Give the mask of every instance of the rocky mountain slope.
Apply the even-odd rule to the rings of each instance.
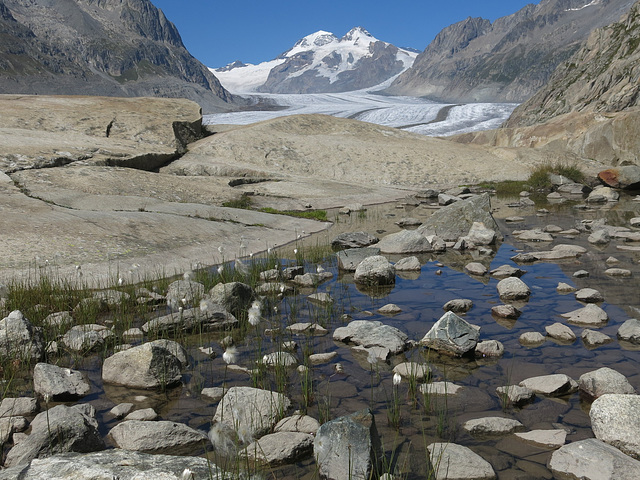
[[[547,82],[557,65],[565,61],[577,51],[593,30],[618,20],[633,5],[633,0],[543,0],[537,5],[531,4],[511,15],[498,19],[494,22],[480,18],[470,18],[445,28],[417,58],[412,68],[400,76],[386,91],[391,94],[422,96],[445,102],[522,102],[532,95]]]
[[[640,1],[637,1],[628,12],[617,22],[593,32],[584,46],[566,62],[560,65],[553,74],[548,84],[515,110],[505,126],[509,127],[528,126],[544,122],[556,116],[570,112],[617,112],[640,106]]]
[[[412,65],[417,53],[403,49],[377,39],[361,27],[355,27],[340,39],[330,32],[318,31],[301,39],[290,49],[271,61],[253,65],[237,62],[214,71],[225,87],[234,92],[291,93],[334,93],[368,88],[382,83],[405,70]]]
[[[44,0],[0,0],[0,93],[45,94],[81,94],[119,96],[148,96],[183,97],[196,101],[207,111],[227,110],[237,100],[226,91],[211,72],[187,51],[175,26],[148,0],[60,0],[55,2]]]

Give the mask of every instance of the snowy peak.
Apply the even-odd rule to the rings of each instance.
[[[318,93],[341,92],[369,88],[384,82],[397,75],[411,66],[417,54],[407,49],[400,49],[388,43],[380,41],[362,27],[355,27],[340,38],[329,32],[321,30],[306,36],[296,42],[292,48],[271,61],[253,65],[244,65],[240,61],[214,71],[223,85],[231,91],[239,93],[261,92],[268,93]]]

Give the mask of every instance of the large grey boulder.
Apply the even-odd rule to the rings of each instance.
[[[606,394],[636,394],[635,390],[624,375],[608,367],[603,367],[594,371],[586,373],[580,376],[578,382],[580,389],[592,397],[596,398]]]
[[[640,396],[636,395],[614,394],[605,394],[596,399],[592,404],[589,414],[594,434],[599,439],[619,449],[623,452],[640,460],[640,437],[638,433],[640,429]]]
[[[543,376],[531,377],[520,382],[519,385],[530,389],[537,393],[543,394],[549,396],[560,396],[576,392],[579,384],[565,374],[553,374]]]
[[[341,250],[346,249],[367,247],[378,242],[379,238],[367,232],[362,231],[358,232],[348,232],[340,234],[333,239],[331,245],[334,250]]]
[[[531,293],[530,289],[520,278],[514,277],[509,277],[501,280],[497,283],[497,288],[500,298],[507,300],[519,300],[528,299]]]
[[[182,363],[174,353],[163,345],[150,342],[116,353],[103,361],[102,382],[136,388],[151,389],[175,386],[180,382],[182,377],[181,373]]]
[[[380,254],[380,249],[376,247],[364,247],[362,248],[353,248],[344,250],[337,252],[338,264],[339,269],[349,271],[355,271],[358,265],[366,258]]]
[[[177,280],[169,285],[166,296],[167,305],[176,310],[179,307],[185,307],[194,306],[195,302],[203,297],[206,288],[200,283],[189,280]]]
[[[90,392],[91,388],[88,382],[86,381],[81,372],[44,363],[38,363],[34,368],[33,380],[34,384],[34,391],[44,397],[54,401],[69,401],[78,399],[85,396]]]
[[[160,331],[171,332],[179,331],[188,332],[198,329],[209,330],[217,330],[236,327],[239,321],[222,306],[207,299],[203,299],[200,303],[200,307],[192,308],[170,313],[150,320],[141,326],[144,333]]]
[[[591,303],[583,307],[560,315],[561,317],[566,318],[569,323],[584,326],[602,326],[608,322],[609,318],[607,313],[601,308],[595,304]]]
[[[390,353],[397,354],[407,349],[409,343],[408,336],[396,328],[377,321],[356,320],[351,322],[346,326],[337,328],[334,332],[333,337],[334,340],[359,345],[366,348],[377,347],[388,349]]]
[[[497,477],[490,463],[468,448],[454,443],[433,443],[427,447],[429,452],[430,462],[435,474],[436,480],[454,479],[477,480],[491,480]]]
[[[387,235],[379,241],[376,245],[382,253],[391,254],[424,253],[433,251],[431,243],[423,234],[416,230],[401,230],[401,231]]]
[[[385,285],[391,285],[395,284],[395,278],[396,274],[394,266],[384,256],[378,255],[365,258],[356,268],[354,275],[354,281],[359,284],[370,286]]]
[[[451,354],[457,356],[461,356],[473,350],[477,345],[479,338],[479,330],[449,310],[442,316],[422,339],[420,343],[430,348],[443,353]]]
[[[279,420],[283,417],[291,402],[285,395],[275,392],[249,387],[232,387],[226,393],[218,405],[213,418],[213,423],[220,423],[235,431],[242,442],[246,444],[270,431]]]
[[[230,282],[228,283],[220,283],[214,286],[209,292],[209,297],[213,302],[223,306],[228,311],[237,317],[249,308],[252,302],[255,298],[255,292],[250,286],[241,282]]]
[[[114,338],[114,333],[105,326],[97,324],[87,324],[85,325],[77,325],[68,330],[62,338],[62,343],[68,347],[71,351],[82,353],[87,353],[101,347],[107,339]]]
[[[559,478],[574,478],[584,480],[634,480],[640,477],[640,462],[624,454],[617,449],[597,439],[590,438],[565,445],[553,453],[548,464],[550,470]]]
[[[44,338],[41,330],[30,323],[18,309],[11,312],[8,316],[0,320],[0,358],[23,359],[38,361],[42,359],[45,351],[44,342]]]
[[[328,480],[343,480],[347,479],[360,480],[367,480],[371,478],[377,478],[382,458],[382,449],[373,414],[368,409],[327,422],[320,427],[315,437],[313,450],[320,476]]]
[[[250,460],[269,465],[278,465],[292,463],[299,459],[310,455],[313,449],[314,436],[308,433],[296,432],[276,432],[276,433],[265,435],[258,440],[250,444],[242,453],[247,456]]]
[[[184,471],[188,468],[193,474],[193,479],[224,478],[225,474],[215,465],[205,458],[195,457],[184,457],[173,455],[152,455],[144,453],[124,450],[116,448],[93,453],[82,454],[74,453],[59,454],[51,457],[35,459],[29,464],[0,471],[0,480],[14,480],[18,478],[25,480],[68,480],[72,479],[85,480],[103,479],[134,480],[172,480],[181,479]]]
[[[636,344],[640,344],[640,320],[634,319],[627,319],[619,328],[617,333],[618,339],[626,341]]]
[[[147,453],[181,455],[192,455],[197,453],[206,446],[208,438],[206,433],[192,428],[182,423],[167,421],[150,421],[128,420],[120,423],[110,430],[109,435],[118,448]]]
[[[22,441],[13,447],[6,456],[5,467],[27,464],[35,458],[66,452],[91,452],[105,449],[105,444],[98,430],[98,423],[95,418],[95,409],[88,404],[72,406],[59,405],[37,415],[31,423],[31,433]]]
[[[486,228],[499,232],[499,228],[491,213],[491,206],[489,194],[483,194],[471,198],[467,200],[459,201],[435,212],[416,230],[426,236],[433,235],[437,235],[446,241],[455,241],[462,236],[466,236],[470,230],[474,222],[482,222]],[[497,239],[501,241],[501,236],[498,232]]]
[[[598,178],[609,187],[616,188],[634,188],[640,185],[640,166],[636,165],[626,165],[605,170],[598,173]]]

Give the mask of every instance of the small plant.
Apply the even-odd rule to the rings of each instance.
[[[535,189],[548,189],[552,186],[549,174],[563,175],[573,181],[578,183],[584,181],[584,173],[575,164],[571,165],[562,163],[561,162],[553,163],[548,162],[537,166],[531,170],[531,172],[526,184]]]

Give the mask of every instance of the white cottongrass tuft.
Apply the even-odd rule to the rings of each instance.
[[[322,273],[326,270],[320,265],[317,265],[316,269],[317,273]]]
[[[222,274],[224,270],[224,269],[222,265],[217,268],[217,271],[220,276],[221,274],[222,276]]]
[[[222,245],[218,247],[218,252],[222,254],[224,252],[224,248]]]
[[[400,384],[402,380],[402,378],[400,374],[399,373],[395,373],[393,376],[393,385],[396,386]]]
[[[235,346],[231,345],[232,346],[228,346],[222,356],[226,364],[230,364],[236,362],[238,352]]]
[[[181,475],[181,480],[194,480],[195,478],[195,476],[192,470],[188,468],[185,468]]]
[[[260,322],[260,310],[259,308],[255,308],[252,306],[248,311],[248,322],[253,326],[257,326]]]

